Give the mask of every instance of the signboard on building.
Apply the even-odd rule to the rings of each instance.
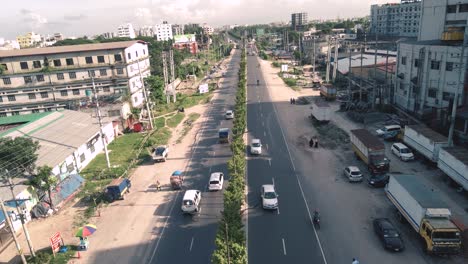
[[[281,67],[281,72],[287,72],[288,70],[288,65],[286,64],[282,64]]]
[[[208,84],[202,84],[200,85],[199,86],[199,93],[201,94],[209,92],[209,89]]]
[[[195,34],[185,34],[181,35],[175,35],[174,38],[174,43],[181,43],[194,42],[196,41]]]
[[[50,243],[52,251],[55,257],[55,253],[57,253],[60,249],[60,247],[64,245],[63,240],[61,237],[60,232],[56,232],[53,236],[50,237]]]

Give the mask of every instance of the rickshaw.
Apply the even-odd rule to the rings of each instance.
[[[173,189],[176,190],[181,189],[182,187],[183,182],[183,178],[182,171],[178,170],[177,170],[173,172],[170,178],[170,182]]]

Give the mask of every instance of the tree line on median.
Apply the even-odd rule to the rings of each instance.
[[[238,86],[235,109],[236,117],[233,124],[233,138],[231,143],[232,157],[228,162],[228,168],[230,176],[229,185],[224,192],[224,208],[218,229],[215,242],[216,248],[212,256],[212,262],[216,264],[243,264],[247,262],[246,239],[242,221],[242,207],[244,200],[246,159],[245,161],[245,146],[243,137],[246,127],[246,68],[246,55],[245,48],[242,52],[240,65]]]

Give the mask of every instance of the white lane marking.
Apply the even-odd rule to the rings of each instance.
[[[262,121],[262,126],[265,126],[263,119]]]
[[[283,251],[284,255],[287,255],[286,249],[285,242],[284,238],[282,238]]]
[[[192,251],[192,247],[194,242],[194,237],[192,237],[190,245],[190,247],[189,251]]]
[[[263,113],[261,111],[261,116],[263,119]]]
[[[272,158],[268,159],[269,165],[271,168],[271,159]]]
[[[273,179],[272,177],[272,181],[273,187],[275,184],[274,177]]]
[[[266,131],[264,131],[264,135],[266,138]]]
[[[210,165],[209,169],[209,173],[211,173],[212,167]]]
[[[266,144],[266,148],[268,151],[269,147],[268,144]]]
[[[283,129],[281,125],[279,125],[280,130],[289,155],[296,179],[300,188],[302,197],[306,206],[306,207],[310,221],[313,223],[312,215],[311,215],[309,206],[308,206],[301,183],[297,174],[293,159],[292,158],[290,150],[285,137]],[[318,236],[317,231],[315,227],[315,225],[312,225],[314,232],[316,238],[322,255],[322,258],[324,262],[324,264],[328,264],[328,263],[325,256],[320,238]],[[279,124],[279,122],[278,112],[275,104],[273,104],[273,108],[276,115],[276,119],[278,123]],[[267,86],[267,92],[270,93],[270,92]]]

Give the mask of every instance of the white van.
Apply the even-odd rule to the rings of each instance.
[[[403,162],[404,161],[414,160],[414,155],[409,148],[405,145],[401,143],[394,143],[391,148],[393,154],[400,158]]]
[[[184,195],[183,198],[181,209],[184,213],[189,213],[191,214],[199,212],[200,208],[201,196],[201,192],[198,190],[187,190]]]
[[[389,126],[385,126],[381,129],[377,129],[376,132],[378,136],[383,136],[388,133],[395,132],[393,131],[399,132],[401,130],[401,126],[399,125],[387,125]]]
[[[211,174],[208,187],[209,191],[214,191],[221,190],[223,189],[224,175],[222,172],[215,172]]]

